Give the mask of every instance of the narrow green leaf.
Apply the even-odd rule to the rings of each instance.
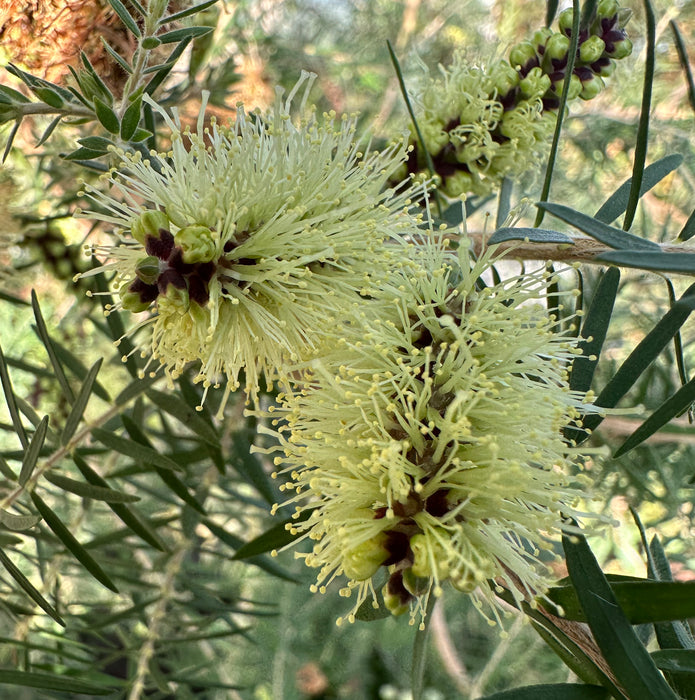
[[[182,40],[171,53],[166,61],[167,67],[162,69],[152,77],[146,86],[145,91],[148,95],[152,95],[169,74],[173,66],[189,45],[192,39],[189,37]],[[145,127],[154,134],[155,130],[155,125],[148,122],[148,112],[150,117],[152,116],[151,108],[144,110],[145,120]],[[148,144],[148,147],[154,148],[154,144]]]
[[[263,465],[255,454],[251,453],[249,441],[241,431],[237,431],[231,436],[232,446],[230,457],[231,465],[237,473],[254,486],[267,503],[272,506],[277,500],[277,492]]]
[[[689,299],[695,301],[695,283],[686,290],[678,301],[635,348],[598,395],[594,405],[607,408],[613,408],[630,389],[647,368],[658,356],[672,339],[690,315],[693,307],[688,306]],[[602,417],[597,415],[588,415],[583,422],[586,428],[592,430],[602,421]]]
[[[9,530],[16,531],[23,531],[33,528],[41,519],[41,517],[36,515],[19,515],[0,509],[0,523]]]
[[[32,492],[31,497],[38,511],[55,535],[95,579],[113,592],[118,593],[118,589],[100,566],[72,534],[55,513],[41,498],[38,494]]]
[[[64,676],[44,673],[9,670],[0,670],[0,684],[37,688],[51,691],[91,695],[110,695],[114,693],[114,687],[106,687]]]
[[[643,422],[623,443],[616,451],[613,456],[616,458],[626,453],[641,443],[655,433],[673,418],[679,415],[695,401],[695,378],[684,385],[673,395],[659,406],[648,419]]]
[[[138,98],[131,103],[126,110],[123,116],[120,127],[120,134],[122,139],[126,141],[130,140],[137,130],[141,117],[142,99]]]
[[[80,51],[80,57],[85,70],[91,77],[98,90],[104,99],[106,104],[110,106],[113,105],[114,99],[114,95],[93,66],[88,56],[84,51]]]
[[[110,508],[133,533],[152,546],[156,549],[163,552],[168,551],[166,546],[158,536],[155,531],[145,519],[135,510],[123,504],[109,503]],[[74,462],[82,474],[89,483],[105,488],[109,488],[107,482],[95,471],[78,454],[72,454]]]
[[[95,113],[99,121],[104,128],[111,133],[118,134],[120,130],[120,123],[118,117],[111,107],[110,107],[98,97],[94,97],[94,107]]]
[[[608,700],[612,697],[606,689],[599,686],[571,684],[547,684],[522,687],[486,696],[480,700]]]
[[[594,218],[563,205],[545,202],[538,202],[536,206],[571,225],[595,239],[610,247],[622,251],[637,251],[650,252],[654,251],[659,253],[661,249],[658,244],[610,226]]]
[[[693,210],[678,236],[678,240],[685,241],[691,239],[695,234],[695,210]]]
[[[66,421],[61,437],[61,444],[67,445],[77,429],[81,421],[88,402],[91,396],[95,381],[103,360],[100,358],[91,368],[81,387]]]
[[[202,505],[189,491],[186,485],[174,474],[172,470],[153,464],[155,470],[158,475],[174,494],[199,513],[205,515],[206,511]],[[122,414],[121,419],[127,431],[132,439],[138,444],[148,449],[153,449],[149,440],[132,419],[128,415]]]
[[[680,166],[684,157],[678,153],[663,157],[645,168],[639,192],[640,197],[651,189],[673,171]],[[594,216],[595,219],[607,224],[611,223],[624,213],[627,207],[633,179],[629,178],[613,193],[599,209]]]
[[[27,448],[29,443],[18,409],[6,361],[0,346],[0,382],[2,385],[9,414],[15,431],[21,443],[22,447]]]
[[[629,230],[633,222],[639,200],[645,166],[649,137],[649,126],[651,106],[652,88],[655,68],[656,22],[654,12],[650,0],[643,0],[646,20],[646,48],[645,67],[640,115],[637,138],[635,147],[632,182],[624,219],[623,226],[624,231]]]
[[[574,245],[574,240],[566,234],[550,230],[535,228],[513,227],[503,227],[497,229],[492,235],[488,242],[491,245],[504,242],[510,240],[520,240],[535,243],[568,244]]]
[[[413,700],[422,700],[424,685],[424,676],[427,663],[427,658],[429,646],[429,637],[431,628],[430,617],[437,602],[437,598],[430,594],[428,598],[424,617],[424,621],[419,627],[415,634],[411,667],[411,691]]]
[[[648,270],[686,274],[695,274],[695,253],[680,252],[676,253],[641,251],[621,251],[609,251],[596,257],[598,261],[620,266]]]
[[[215,4],[219,0],[205,0],[205,1],[180,11],[168,16],[163,17],[159,22],[159,25],[169,24],[201,11]]]
[[[666,671],[693,674],[695,675],[695,650],[691,649],[666,649],[652,652],[651,656],[659,669]]]
[[[79,144],[87,149],[91,149],[97,151],[107,152],[109,148],[114,145],[112,140],[99,136],[91,136],[78,139]]]
[[[213,31],[213,27],[207,26],[191,26],[167,32],[157,37],[161,42],[163,44],[178,42],[184,40],[188,40],[205,35]]]
[[[48,426],[49,417],[45,415],[37,427],[28,448],[25,453],[21,469],[18,480],[21,486],[26,485],[36,465],[45,440]]]
[[[549,28],[552,24],[556,15],[559,4],[559,0],[547,0],[546,9],[545,26]]]
[[[274,563],[272,559],[262,555],[248,557],[244,559],[245,563],[254,565],[264,570],[271,575],[294,583],[298,583],[297,579],[284,569],[278,565]],[[235,551],[239,550],[244,544],[242,539],[230,533],[222,527],[218,525],[206,518],[202,521],[208,529],[221,541]]]
[[[100,442],[107,447],[146,465],[151,465],[175,471],[180,469],[179,465],[170,458],[160,454],[152,448],[141,444],[132,440],[122,437],[101,428],[94,428],[91,432],[94,437]]]
[[[582,353],[573,361],[570,379],[570,389],[584,393],[590,389],[598,358],[601,352],[611,318],[614,304],[617,295],[620,278],[620,271],[616,268],[610,268],[605,272],[597,286],[592,302],[586,313],[581,330],[582,339],[578,346]]]
[[[243,560],[253,556],[270,552],[280,549],[294,541],[299,535],[292,534],[286,526],[306,520],[312,511],[301,511],[299,518],[291,518],[283,521],[273,526],[257,537],[245,544],[237,550],[232,559],[237,560]]]
[[[146,393],[147,397],[161,410],[177,419],[182,423],[190,430],[211,445],[219,445],[219,437],[216,431],[211,424],[206,421],[192,408],[176,394],[170,393],[166,393],[153,389],[149,389]]]
[[[25,104],[31,102],[28,98],[20,92],[8,86],[0,84],[0,95],[3,95],[9,98],[10,103],[15,102]]]
[[[620,608],[609,584],[594,557],[584,537],[574,534],[563,536],[563,545],[569,574],[594,637],[617,680],[632,698],[649,698],[653,700],[679,700],[656,667]]]
[[[99,486],[75,480],[52,471],[45,473],[45,479],[61,489],[82,497],[109,503],[133,503],[141,499],[137,496],[118,491],[108,487]]]
[[[26,594],[43,610],[54,620],[65,628],[65,623],[53,606],[49,603],[18,568],[14,564],[1,548],[0,551],[0,561],[8,572]]]
[[[688,97],[691,108],[695,111],[695,82],[689,60],[684,40],[678,27],[675,21],[671,20],[669,24],[672,30],[680,64],[684,72],[688,93]]]
[[[141,379],[137,377],[120,392],[114,401],[115,405],[125,405],[131,401],[134,398],[144,393],[154,384],[160,380],[159,376],[148,376]]]
[[[108,0],[109,3],[128,30],[137,38],[142,37],[141,32],[134,18],[130,14],[120,0]]]
[[[70,371],[80,382],[84,382],[89,373],[88,369],[80,359],[63,345],[54,338],[52,338],[52,346],[61,364],[65,369]],[[99,381],[95,381],[93,387],[93,393],[105,401],[111,403],[111,397],[104,387]]]
[[[61,109],[65,104],[63,99],[57,92],[46,87],[35,87],[33,90],[34,94],[44,103],[56,109]]]
[[[81,147],[66,154],[61,154],[61,157],[65,160],[72,162],[80,162],[86,160],[90,160],[99,158],[103,156],[107,153],[106,151],[90,149]]]
[[[74,403],[75,397],[66,377],[62,366],[57,356],[53,346],[52,340],[48,332],[39,304],[38,299],[34,290],[31,291],[31,301],[36,323],[36,332],[45,348],[54,371],[56,379],[66,400],[72,405]]]
[[[546,168],[542,190],[540,197],[541,202],[547,202],[549,197],[553,174],[559,148],[560,138],[566,112],[569,90],[563,90],[560,99],[556,114],[554,133],[550,151],[546,161]],[[573,17],[570,40],[567,56],[567,61],[564,74],[572,76],[578,51],[579,41],[580,7],[579,0],[572,0]],[[533,227],[539,227],[543,221],[545,210],[539,208]]]
[[[424,156],[425,160],[430,176],[434,177],[436,173],[431,155],[425,145],[421,130],[411,103],[408,93],[400,64],[392,45],[387,39],[387,47],[399,84],[400,91],[417,137],[417,144]],[[442,202],[436,187],[433,191],[434,199],[436,205],[439,218],[442,218]]]
[[[633,581],[610,581],[609,584],[617,602],[628,621],[633,625],[678,620],[695,616],[695,582],[658,581],[647,579]],[[576,589],[572,586],[559,586],[550,589],[548,596],[554,603],[562,608],[567,619],[583,622],[587,621],[586,614],[581,605]]]
[[[61,121],[63,117],[61,114],[53,119],[43,133],[36,145],[36,149],[45,143],[55,130],[58,125]]]
[[[15,121],[12,129],[9,134],[5,149],[4,150],[1,162],[4,164],[11,150],[13,143],[22,121],[22,117],[18,117]]]
[[[129,75],[133,73],[133,69],[127,61],[116,51],[107,43],[103,36],[99,36],[100,39],[104,48],[107,52],[119,65],[125,72]]]

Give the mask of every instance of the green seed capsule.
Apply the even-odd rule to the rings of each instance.
[[[605,49],[605,43],[599,36],[591,36],[579,46],[579,58],[582,63],[589,64],[596,62],[602,57]]]

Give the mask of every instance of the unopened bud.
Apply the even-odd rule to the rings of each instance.
[[[524,67],[535,61],[538,61],[538,57],[535,46],[530,41],[523,41],[513,46],[510,51],[509,56],[510,64],[514,67]]]
[[[426,149],[430,154],[435,155],[439,153],[449,142],[449,136],[438,122],[426,122],[420,125],[420,132]]]
[[[378,536],[364,542],[350,549],[344,554],[342,563],[344,572],[347,577],[355,581],[362,581],[371,578],[377,571],[384,561],[388,558],[389,554],[384,545],[386,541],[386,537],[382,532]]]
[[[382,589],[382,594],[386,608],[395,616],[399,616],[409,611],[409,604],[413,597],[403,584],[403,577],[401,572],[394,572]]]
[[[136,275],[143,283],[150,285],[156,283],[160,273],[160,262],[158,258],[154,256],[147,256],[137,261],[135,269]]]
[[[501,61],[496,67],[493,76],[494,85],[498,95],[504,97],[519,84],[519,74],[505,61]]]
[[[555,33],[548,40],[545,47],[544,62],[551,68],[551,61],[560,62],[567,59],[570,43],[570,39],[563,34]]]
[[[558,17],[558,28],[565,36],[570,37],[574,19],[574,13],[572,8],[568,8],[560,13]]]
[[[413,553],[413,564],[411,568],[413,574],[418,577],[427,578],[435,577],[440,580],[446,579],[449,574],[449,557],[440,539],[449,539],[449,535],[444,530],[438,529],[439,538],[428,537],[424,534],[413,535],[410,539],[410,547]]]
[[[535,48],[538,53],[542,54],[545,48],[546,44],[548,40],[554,33],[548,28],[543,28],[535,31],[532,37],[531,43]]]
[[[126,283],[119,289],[119,295],[121,302],[122,308],[133,313],[139,313],[146,310],[150,307],[151,302],[142,301],[140,294],[138,292],[129,290],[131,283]]]
[[[616,65],[615,61],[606,57],[603,57],[598,61],[590,65],[590,69],[596,74],[604,78],[612,75],[615,70]]]
[[[414,597],[418,597],[426,593],[430,586],[430,578],[416,575],[410,567],[402,571],[402,580],[404,588]]]
[[[580,92],[579,97],[584,100],[589,100],[594,98],[602,91],[605,86],[604,82],[600,76],[594,75],[589,79],[582,82],[582,91]]]
[[[599,0],[596,9],[596,17],[600,20],[614,18],[618,12],[619,6],[617,0]]]
[[[617,15],[617,26],[622,29],[627,25],[632,16],[632,10],[629,8],[619,8]]]
[[[212,237],[212,233],[209,228],[201,225],[192,225],[181,229],[175,235],[175,241],[177,245],[181,246],[183,261],[190,264],[213,261],[217,256],[217,247]]]
[[[551,80],[549,76],[545,74],[540,67],[534,67],[524,79],[520,81],[521,95],[527,99],[534,99],[543,96],[551,86]]]
[[[617,41],[607,44],[604,55],[610,58],[619,60],[628,56],[632,53],[633,45],[630,39],[626,35],[625,37]]]
[[[144,245],[146,236],[149,235],[156,238],[160,237],[159,230],[162,229],[169,230],[169,219],[163,212],[155,210],[149,210],[144,212],[138,217],[131,222],[131,234],[138,242]]]
[[[570,77],[567,100],[572,100],[578,97],[583,89],[583,85],[581,80],[577,75],[573,74]],[[554,85],[553,87],[558,96],[562,95],[565,87],[566,79],[563,79]]]
[[[605,42],[598,36],[591,36],[579,46],[579,58],[582,63],[589,64],[596,62],[602,57],[605,49]]]

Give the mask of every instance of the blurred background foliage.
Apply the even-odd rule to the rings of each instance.
[[[264,465],[247,451],[254,436],[254,422],[243,417],[242,399],[231,405],[222,425],[211,420],[218,397],[212,394],[202,415],[195,412],[197,389],[185,375],[173,393],[160,381],[135,381],[138,356],[124,363],[112,342],[123,333],[117,314],[105,319],[72,276],[90,265],[80,250],[91,230],[88,222],[72,218],[82,178],[97,177],[60,155],[72,151],[75,139],[100,133],[93,124],[66,124],[41,146],[35,146],[52,118],[39,116],[23,120],[0,175],[0,235],[13,240],[0,254],[15,272],[0,281],[0,338],[17,403],[15,414],[0,404],[0,507],[13,506],[0,534],[0,544],[11,562],[0,571],[0,667],[0,683],[13,681],[8,669],[32,671],[39,687],[0,686],[18,699],[81,697],[79,683],[114,688],[109,698],[406,699],[412,630],[395,618],[337,629],[333,621],[344,609],[340,598],[309,593],[311,574],[288,554],[234,562],[234,551],[268,527],[276,490]],[[190,45],[163,85],[160,99],[193,121],[203,89],[211,91],[211,115],[232,118],[236,102],[267,107],[277,85],[292,88],[301,69],[318,73],[313,96],[320,109],[359,113],[376,138],[388,138],[406,128],[406,114],[385,41],[393,42],[409,88],[415,89],[425,66],[447,63],[456,49],[484,61],[505,55],[509,47],[544,24],[545,3],[529,0],[371,0],[229,0],[209,7],[176,25],[210,26],[213,30]],[[597,465],[599,504],[622,525],[591,544],[607,572],[645,575],[638,534],[626,508],[635,505],[647,527],[657,527],[677,577],[695,577],[692,497],[695,432],[687,412],[669,433],[660,433],[622,458]],[[568,671],[524,622],[509,620],[506,639],[479,616],[466,596],[448,591],[433,618],[432,655],[424,678],[427,698],[478,697],[510,686],[567,680]],[[636,46],[599,99],[570,109],[550,198],[590,214],[630,174],[639,110],[644,53],[644,15],[641,3],[628,3],[634,14],[629,32]],[[126,79],[99,39],[129,59],[135,44],[107,2],[71,2],[6,3],[0,13],[0,54],[25,70],[64,86],[72,80],[66,65],[79,69],[80,48],[116,96]],[[668,22],[675,19],[691,56],[695,49],[695,3],[656,1],[658,43],[649,161],[674,152],[684,155],[683,165],[642,198],[634,231],[654,241],[673,240],[691,215],[695,191],[694,114]],[[594,384],[600,388],[669,307],[669,287],[658,274],[626,272]],[[681,329],[684,367],[679,368],[673,347],[662,354],[633,388],[623,405],[645,407],[605,421],[593,439],[613,451],[647,414],[670,396],[695,368],[695,331],[691,321]],[[39,502],[16,490],[24,452],[16,436],[16,414],[39,434],[42,415],[50,418],[36,471],[19,479],[35,479]],[[84,418],[96,431],[73,426],[82,388],[92,386],[88,369],[104,359]],[[470,230],[493,229],[495,201],[483,206],[468,223]],[[582,269],[585,297],[591,299],[602,270]],[[539,181],[515,189],[511,203],[539,196]],[[63,674],[73,685],[41,687],[41,673]],[[22,91],[21,82],[4,72],[0,83]],[[71,541],[47,513],[54,513],[77,540]],[[675,277],[676,296],[692,281]],[[50,615],[37,600],[53,600]],[[170,14],[186,7],[174,1]]]

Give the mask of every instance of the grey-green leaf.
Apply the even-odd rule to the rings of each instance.
[[[614,249],[630,251],[638,250],[660,252],[660,247],[657,243],[639,237],[608,225],[587,215],[560,204],[544,202],[540,202],[535,205],[580,230],[595,239]]]
[[[64,627],[65,623],[53,606],[47,601],[4,552],[0,548],[0,561],[11,576],[28,596],[54,620]]]
[[[95,113],[99,121],[106,130],[114,134],[118,134],[120,130],[120,123],[118,117],[111,107],[110,107],[98,97],[94,97],[94,105]]]
[[[23,531],[33,528],[41,519],[41,517],[36,515],[20,515],[14,514],[0,508],[0,524],[12,531]]]
[[[95,579],[113,592],[118,593],[118,589],[101,567],[65,526],[55,513],[43,500],[38,494],[32,492],[31,497],[36,507],[48,526],[56,536]]]
[[[597,256],[597,260],[607,263],[620,266],[647,270],[688,274],[695,274],[695,253],[679,252],[675,253],[663,252],[659,250],[654,252],[621,250],[619,251],[610,251]]]
[[[109,503],[132,503],[141,499],[137,496],[121,492],[108,487],[99,486],[82,482],[76,480],[51,471],[45,473],[45,479],[61,489],[82,497]]]
[[[94,383],[102,363],[101,357],[90,369],[81,387],[66,421],[61,437],[61,443],[66,446],[77,429],[81,421],[88,402],[91,396]]]
[[[574,240],[566,234],[546,229],[517,227],[503,227],[496,230],[487,242],[491,245],[511,240],[520,240],[535,243],[566,244],[574,245]]]
[[[37,427],[28,448],[25,453],[18,481],[21,486],[25,485],[29,479],[36,465],[45,440],[49,420],[48,416],[44,416],[40,423]]]

